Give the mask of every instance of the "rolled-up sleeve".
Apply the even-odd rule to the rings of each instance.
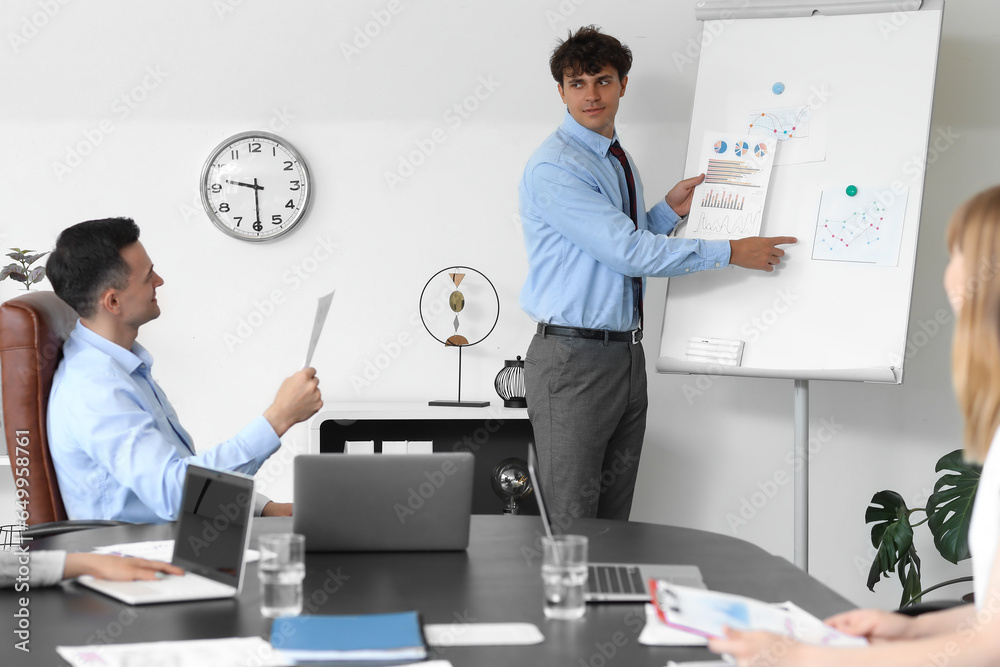
[[[606,195],[588,180],[587,172],[575,173],[571,166],[542,161],[533,168],[529,176],[531,188],[537,194],[532,202],[541,218],[556,231],[585,253],[614,272],[627,276],[673,276],[698,271],[720,268],[729,262],[729,241],[672,238],[653,230],[637,229],[628,215],[613,205]],[[675,227],[680,218],[663,202],[652,209],[655,226],[668,231]]]

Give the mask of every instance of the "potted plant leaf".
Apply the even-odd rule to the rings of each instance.
[[[870,590],[884,577],[895,571],[903,587],[900,608],[919,602],[926,593],[951,584],[971,580],[971,577],[962,577],[946,581],[922,590],[920,563],[913,541],[913,529],[926,523],[933,536],[935,546],[943,558],[955,564],[970,557],[968,542],[969,528],[975,495],[978,488],[981,466],[966,461],[960,448],[947,454],[936,463],[935,472],[945,472],[938,479],[924,507],[908,508],[900,493],[885,489],[874,495],[865,515],[866,523],[872,523],[871,538],[877,553],[870,570],[867,583]],[[911,516],[919,511],[925,514],[923,520],[913,523]]]
[[[0,281],[9,278],[25,285],[25,290],[30,290],[31,286],[43,280],[45,276],[45,267],[40,266],[31,268],[32,264],[48,253],[48,251],[40,253],[28,249],[10,248],[11,252],[6,256],[16,261],[0,269]]]

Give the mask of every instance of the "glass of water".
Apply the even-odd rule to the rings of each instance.
[[[586,536],[574,535],[559,535],[551,538],[542,537],[543,549],[542,574],[544,593],[544,613],[547,618],[567,620],[582,618],[585,613],[584,593],[588,577],[587,562],[588,541]]]
[[[288,533],[262,535],[259,540],[260,559],[259,564],[259,574],[261,586],[261,614],[266,617],[297,615],[302,612],[303,600],[303,580],[305,575],[304,546],[305,541],[303,535]]]

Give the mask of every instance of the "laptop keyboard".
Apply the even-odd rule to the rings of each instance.
[[[588,570],[588,592],[592,593],[615,594],[639,594],[644,592],[645,588],[638,566],[602,566],[589,565]]]
[[[217,596],[233,590],[233,588],[207,578],[194,575],[168,575],[156,580],[128,581],[105,581],[101,583],[102,588],[122,594],[128,594],[141,596],[164,595],[169,597],[194,598],[201,596]]]
[[[152,587],[184,596],[207,595],[223,593],[233,590],[232,587],[201,576],[193,575],[184,575],[176,576],[168,575],[162,578],[153,581],[143,582]]]

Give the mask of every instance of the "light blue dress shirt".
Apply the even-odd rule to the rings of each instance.
[[[667,237],[681,219],[662,199],[646,212],[641,181],[633,160],[629,157],[636,188],[638,230],[630,219],[624,170],[609,149],[618,136],[609,139],[578,124],[567,111],[563,124],[539,147],[527,163],[519,189],[519,207],[529,266],[519,305],[537,323],[627,332],[639,326],[633,303],[631,277],[672,276],[729,266],[730,242]]]
[[[63,348],[64,357],[55,373],[47,418],[49,446],[65,508],[70,519],[110,519],[139,523],[160,523],[177,519],[188,463],[216,469],[253,474],[280,445],[278,436],[264,416],[256,418],[233,438],[197,455],[191,437],[181,425],[173,407],[151,375],[152,355],[136,342],[129,351],[95,333],[78,321]]]

